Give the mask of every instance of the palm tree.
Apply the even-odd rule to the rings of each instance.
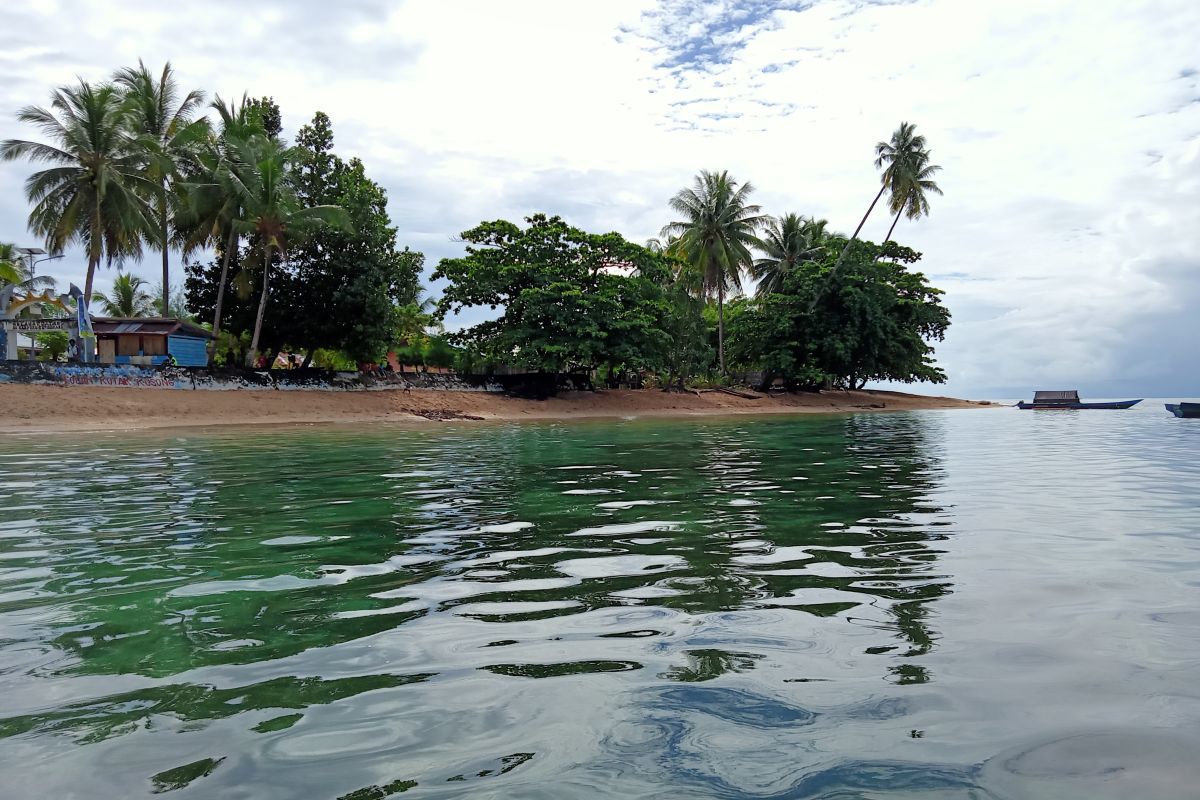
[[[197,146],[203,142],[208,132],[207,119],[193,119],[204,99],[203,91],[193,90],[182,97],[169,62],[164,67],[159,77],[155,78],[140,59],[138,67],[119,70],[114,77],[116,84],[124,90],[124,104],[128,111],[128,122],[145,157],[147,178],[155,183],[154,212],[157,225],[155,242],[161,248],[163,292],[167,291],[170,284],[169,256],[172,220],[178,207],[176,185],[182,167],[194,159]],[[169,296],[163,294],[162,307],[170,306]]]
[[[113,287],[109,295],[96,294],[92,300],[99,303],[107,316],[131,318],[152,316],[156,314],[155,300],[145,289],[147,282],[140,277],[126,273],[119,273],[113,282]]]
[[[31,275],[31,268],[27,265],[14,244],[10,243],[0,243],[0,282],[14,285],[26,294],[35,293],[55,287],[57,282],[53,277],[47,275],[35,276]]]
[[[21,140],[7,140],[0,144],[0,159],[7,161],[23,158],[53,165],[30,176],[24,184],[27,197],[34,207],[29,216],[29,229],[45,239],[47,249],[58,253],[73,241],[82,244],[89,258],[84,297],[91,297],[95,271],[103,259],[110,263],[141,255],[143,238],[156,237],[153,214],[144,198],[153,194],[156,186],[144,176],[142,157],[125,129],[128,115],[119,91],[111,84],[92,85],[83,81],[76,87],[63,87],[52,93],[51,110],[29,106],[18,112],[18,120],[37,126],[54,144]]]
[[[20,269],[20,264],[17,258],[17,254],[12,245],[0,245],[0,284],[9,284],[20,285],[25,277],[24,270]]]
[[[221,117],[221,131],[219,137],[211,135],[197,157],[198,180],[187,186],[185,210],[179,220],[185,254],[214,245],[222,254],[222,266],[213,318],[213,337],[208,344],[209,356],[213,355],[221,330],[221,320],[231,257],[237,250],[240,238],[235,222],[242,219],[242,210],[234,174],[228,167],[232,155],[229,142],[242,141],[256,134],[266,135],[251,113],[252,105],[246,94],[238,105],[226,104],[218,94],[210,105]]]
[[[286,260],[289,246],[300,241],[316,227],[325,224],[346,229],[351,227],[349,217],[341,207],[329,205],[304,207],[290,182],[291,164],[297,157],[296,151],[282,146],[278,141],[262,135],[254,135],[246,139],[232,139],[227,142],[230,158],[224,163],[219,181],[233,192],[234,201],[242,211],[238,218],[232,221],[232,226],[238,233],[255,237],[260,251],[262,266],[262,287],[248,359],[251,365],[256,360],[269,293],[269,283],[273,259],[277,254]]]
[[[769,218],[763,215],[759,206],[747,203],[753,188],[748,182],[740,185],[724,171],[720,173],[701,171],[696,177],[692,187],[680,190],[669,202],[670,207],[685,219],[666,224],[660,235],[665,238],[678,236],[671,249],[689,265],[702,296],[711,297],[715,295],[718,303],[718,350],[720,372],[725,373],[724,350],[724,306],[726,294],[740,291],[742,269],[752,266],[751,248],[762,248],[755,232],[767,223]]]
[[[896,215],[884,241],[885,245],[890,239],[902,212],[910,219],[915,220],[928,215],[930,210],[926,192],[941,195],[942,191],[932,177],[942,170],[940,166],[929,163],[930,153],[926,149],[917,152],[899,175],[898,184],[900,192],[892,191],[890,207]]]
[[[790,212],[781,219],[771,221],[764,232],[762,250],[765,256],[754,260],[750,273],[758,282],[756,296],[761,298],[780,290],[785,277],[800,265],[817,259],[824,253],[827,221],[804,217]]]
[[[678,236],[669,236],[664,239],[655,237],[646,240],[644,247],[651,252],[658,255],[669,255],[673,253],[673,248],[677,248]]]
[[[881,175],[881,187],[858,226],[846,244],[833,269],[838,269],[861,231],[874,207],[885,192],[890,190],[895,211],[896,196],[906,197],[910,187],[903,176],[917,174],[920,170],[918,163],[922,154],[928,155],[925,137],[915,133],[915,125],[903,121],[887,142],[878,142],[875,148],[875,167],[884,169]],[[900,201],[902,207],[905,201]]]

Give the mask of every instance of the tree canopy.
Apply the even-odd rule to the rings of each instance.
[[[846,388],[860,388],[869,380],[945,382],[945,373],[932,361],[933,349],[929,341],[941,341],[950,322],[950,314],[941,301],[942,291],[930,286],[922,273],[908,270],[922,255],[891,241],[883,246],[860,240],[853,243],[839,269],[834,254],[843,248],[844,242],[834,238],[823,259],[803,264],[784,278],[779,291],[736,306],[730,316],[730,357],[745,369],[764,371],[766,379],[781,377],[792,386],[818,386],[827,382]]]
[[[356,362],[380,360],[395,340],[399,309],[416,298],[423,254],[396,245],[396,230],[388,216],[386,191],[367,176],[365,165],[356,158],[345,161],[333,152],[333,132],[329,117],[318,111],[310,124],[301,128],[295,146],[287,151],[286,182],[298,208],[342,208],[346,225],[319,225],[288,245],[286,262],[276,253],[272,260],[270,305],[264,309],[259,349],[270,352],[286,346],[310,352],[320,349],[339,350]],[[225,288],[225,324],[234,334],[255,327],[255,309],[249,291],[252,275],[258,275],[263,256],[258,231],[246,227],[246,245],[231,252],[227,271],[222,259],[190,267],[187,285],[188,305],[203,317],[214,313],[222,284]],[[232,216],[246,218],[254,203],[237,200]],[[246,116],[253,127],[257,112],[251,105]]]
[[[684,188],[669,200],[669,208],[682,218],[669,223],[662,229],[661,236],[669,241],[675,237],[670,247],[672,253],[680,257],[690,281],[703,297],[716,297],[718,312],[718,360],[720,371],[725,372],[724,345],[724,308],[726,297],[741,291],[742,273],[753,266],[752,249],[762,249],[763,245],[756,233],[771,221],[759,206],[748,202],[754,188],[749,182],[741,183],[726,173],[703,170],[696,176],[692,187]]]
[[[490,221],[461,234],[468,247],[464,258],[442,259],[433,277],[450,281],[438,305],[442,315],[480,307],[502,311],[499,317],[476,324],[450,336],[487,361],[539,371],[560,372],[603,366],[657,370],[664,366],[673,341],[661,323],[672,311],[664,286],[670,281],[672,261],[614,233],[590,234],[566,224],[561,218],[537,214],[526,219],[525,229],[505,220]]]

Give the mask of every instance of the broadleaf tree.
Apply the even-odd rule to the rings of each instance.
[[[795,389],[828,383],[845,388],[861,388],[869,380],[942,383],[946,374],[933,362],[933,342],[943,339],[951,318],[941,299],[942,291],[930,285],[923,274],[909,269],[922,255],[893,241],[881,246],[861,240],[853,242],[844,258],[831,256],[844,243],[836,239],[823,261],[802,264],[785,278],[778,292],[733,307],[730,316],[730,359],[745,369],[762,371],[766,382],[778,376]]]
[[[442,316],[477,307],[501,312],[498,316],[450,334],[450,339],[487,363],[543,372],[565,372],[600,368],[660,371],[666,364],[672,341],[662,322],[672,311],[664,287],[670,280],[671,261],[616,234],[591,234],[568,225],[559,217],[536,214],[526,219],[527,228],[502,220],[487,222],[461,234],[468,246],[465,257],[443,259],[432,277],[449,281],[437,306]]]

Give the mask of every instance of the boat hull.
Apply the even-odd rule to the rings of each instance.
[[[1172,413],[1177,417],[1184,418],[1200,418],[1200,403],[1181,403],[1177,404],[1165,404],[1166,409]]]
[[[1136,400],[1119,401],[1113,402],[1045,403],[1018,402],[1017,407],[1021,409],[1044,410],[1113,410],[1128,409],[1141,402],[1141,398]]]

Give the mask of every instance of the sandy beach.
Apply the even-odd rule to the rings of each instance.
[[[884,391],[836,391],[765,396],[749,399],[721,392],[667,393],[655,390],[619,390],[568,393],[542,401],[520,399],[491,393],[420,390],[393,390],[350,392],[320,391],[197,391],[37,385],[0,385],[0,432],[116,430],[273,423],[434,422],[448,420],[514,420],[801,413],[836,413],[986,407],[988,403]]]

